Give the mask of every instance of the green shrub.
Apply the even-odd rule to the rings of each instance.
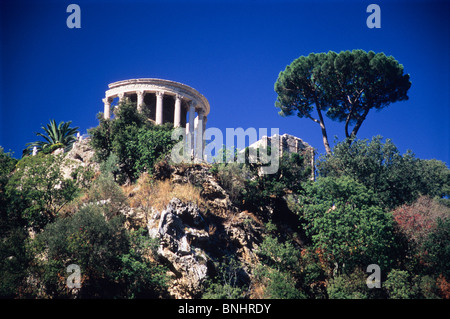
[[[36,230],[40,230],[47,224],[53,221],[64,206],[77,196],[79,189],[75,181],[71,179],[66,179],[63,177],[62,166],[64,163],[64,158],[61,154],[56,156],[39,153],[37,156],[28,156],[22,159],[17,163],[15,172],[10,178],[6,187],[6,193],[9,198],[10,210],[20,214],[22,219],[30,226]]]
[[[247,186],[248,181],[251,177],[251,173],[248,168],[244,165],[239,163],[223,163],[219,164],[214,164],[214,168],[213,172],[215,172],[222,187],[226,190],[229,195],[232,202],[237,205],[241,205],[243,198],[243,193]]]
[[[384,208],[392,209],[405,203],[411,203],[421,195],[443,198],[450,195],[450,171],[443,162],[435,160],[422,160],[415,157],[413,153],[409,151],[402,155],[389,138],[383,144],[382,137],[378,136],[370,140],[354,140],[351,144],[348,140],[337,144],[330,155],[322,156],[317,162],[317,168],[320,176],[337,177],[347,176],[354,179],[369,189],[373,191],[379,201],[379,205]]]
[[[307,186],[304,194],[299,197],[300,217],[305,223],[304,227],[313,244],[313,248],[322,252],[331,268],[336,263],[340,265],[345,264],[348,270],[351,271],[358,266],[363,268],[372,263],[377,264],[383,269],[389,269],[399,256],[396,243],[392,216],[386,213],[377,204],[374,193],[363,185],[346,176],[339,178],[320,178],[314,183]]]
[[[71,297],[71,292],[66,286],[66,267],[71,264],[75,264],[80,267],[82,288],[80,292],[80,297],[112,297],[118,292],[115,283],[115,274],[120,270],[121,265],[119,256],[127,252],[128,246],[126,232],[121,223],[118,219],[106,220],[97,206],[91,205],[85,207],[71,217],[61,218],[46,226],[43,232],[39,234],[29,247],[35,259],[31,266],[30,271],[39,283],[41,287],[31,287],[36,291],[42,291],[42,297],[53,298]]]
[[[243,284],[238,282],[238,275],[241,269],[241,265],[237,260],[230,257],[225,259],[218,267],[218,273],[213,280],[209,281],[205,290],[202,296],[203,299],[240,299],[244,297],[245,288]]]
[[[283,272],[274,270],[268,272],[267,276],[268,282],[265,291],[266,298],[273,299],[307,299],[306,295],[296,287],[294,278],[287,272]]]
[[[111,218],[119,215],[121,210],[125,208],[127,204],[127,198],[122,189],[114,180],[111,174],[102,173],[92,184],[90,188],[87,193],[90,201],[89,205],[94,205],[100,207],[102,212],[107,218]]]
[[[348,275],[344,274],[340,274],[332,278],[329,282],[327,286],[327,291],[329,298],[334,299],[369,299],[369,289],[366,284],[367,274],[360,269],[356,269],[355,271]]]
[[[266,236],[256,252],[261,259],[261,264],[255,270],[255,277],[264,285],[264,297],[275,299],[303,299],[307,297],[301,288],[301,274],[300,261],[301,257],[300,252],[292,243],[288,242],[280,243],[277,238],[270,236]]]
[[[285,153],[280,159],[279,168],[275,174],[260,174],[260,170],[264,165],[260,163],[238,163],[234,162],[228,163],[213,164],[211,171],[218,177],[220,183],[229,194],[231,201],[244,209],[256,211],[265,206],[272,205],[278,200],[288,193],[297,192],[302,188],[303,183],[309,179],[310,175],[310,168],[305,167],[303,157],[296,153],[290,154]]]
[[[44,147],[42,150],[43,153],[46,154],[50,154],[56,150],[61,148],[65,148],[66,146],[64,144],[60,143],[55,143],[57,144],[52,144],[47,147]]]
[[[262,262],[267,265],[273,268],[277,269],[281,271],[296,271],[299,265],[300,255],[300,251],[296,248],[289,242],[280,243],[277,238],[270,236],[266,236],[256,252],[260,257]]]
[[[415,298],[417,293],[417,289],[413,283],[411,282],[411,278],[410,274],[406,271],[394,269],[388,273],[387,278],[383,285],[388,292],[389,298],[396,299],[408,299]]]
[[[43,231],[29,244],[29,252],[35,257],[29,270],[31,274],[36,280],[34,285],[31,281],[28,290],[34,292],[35,297],[56,298],[73,298],[73,291],[67,287],[66,282],[68,276],[66,269],[68,265],[75,264],[80,267],[81,287],[77,295],[80,298],[124,298],[157,297],[165,293],[167,280],[166,273],[167,269],[149,260],[148,255],[155,251],[158,243],[148,237],[143,230],[127,232],[120,218],[106,219],[97,205],[88,205],[72,216],[57,219],[54,223],[47,225]]]
[[[423,246],[424,258],[427,264],[427,273],[434,275],[442,274],[448,282],[450,279],[450,218],[442,219],[438,218],[436,228],[430,233]]]
[[[120,255],[121,267],[116,276],[116,279],[122,288],[119,297],[124,298],[157,298],[166,294],[168,280],[167,269],[165,266],[150,261],[147,256],[150,254],[155,254],[159,245],[159,241],[149,237],[145,230],[141,229],[129,232],[129,250],[124,254]]]
[[[141,114],[137,110],[135,103],[130,103],[126,102],[119,105],[115,120],[106,120],[99,116],[99,126],[89,130],[91,137],[91,144],[95,150],[97,161],[102,162],[107,161],[111,155],[117,156],[118,167],[114,175],[117,180],[121,184],[134,181],[139,177],[142,172],[147,172],[152,173],[155,164],[165,155],[169,153],[175,143],[171,138],[173,128],[171,124],[159,125],[154,125]]]

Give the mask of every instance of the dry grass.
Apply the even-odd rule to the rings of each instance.
[[[146,174],[142,174],[137,183],[137,185],[123,187],[124,192],[128,195],[131,208],[132,207],[140,207],[147,211],[152,207],[158,211],[162,211],[167,206],[171,199],[175,197],[186,202],[193,202],[199,206],[206,204],[200,195],[200,190],[191,184],[183,184],[173,183],[168,179],[161,181],[152,179]]]
[[[267,296],[265,296],[265,291],[266,287],[261,281],[254,278],[252,281],[252,284],[250,290],[250,299],[263,299]]]
[[[208,234],[211,236],[213,236],[215,233],[217,229],[218,228],[214,225],[208,225]]]

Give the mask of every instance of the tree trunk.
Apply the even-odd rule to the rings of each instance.
[[[357,122],[354,128],[353,129],[351,134],[351,138],[354,139],[367,115],[370,109],[368,108],[366,108],[362,116],[358,118]]]
[[[332,154],[331,149],[329,145],[326,128],[325,125],[323,117],[319,106],[316,100],[316,108],[318,113],[319,119],[319,124],[321,128],[323,138],[323,142],[327,155],[331,155]]]
[[[350,136],[348,132],[348,128],[350,120],[350,115],[349,115],[346,120],[345,125],[345,134],[346,138],[349,138]]]

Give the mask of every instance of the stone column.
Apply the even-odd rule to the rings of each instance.
[[[279,137],[279,153],[280,159],[283,155],[284,151],[284,138],[281,134]]]
[[[104,119],[109,119],[110,117],[111,100],[110,98],[106,98],[106,97],[102,100],[104,103]]]
[[[190,102],[189,113],[189,124],[188,143],[188,147],[189,153],[192,157],[194,154],[193,155],[194,149],[194,129],[195,109],[195,102],[193,101]]]
[[[144,104],[144,95],[145,95],[144,91],[140,90],[136,92],[137,94],[137,109],[140,114],[142,112],[142,108]]]
[[[119,99],[119,104],[123,102],[125,102],[125,93],[121,92],[123,93],[119,93],[118,95]]]
[[[174,127],[180,127],[181,125],[181,106],[182,96],[181,96],[178,94],[176,94],[175,98],[174,117]]]
[[[157,101],[156,102],[156,114],[155,121],[156,119],[156,124],[160,125],[163,124],[163,98],[164,92],[160,91],[157,91],[156,94]]]
[[[207,118],[208,117],[204,115],[203,118],[203,136],[204,136],[206,128]],[[203,154],[204,152],[204,148],[205,150],[206,142],[204,138],[203,140],[203,146],[202,144],[203,150]],[[207,160],[206,155],[203,155],[203,159],[206,163]]]
[[[197,160],[202,161],[203,159],[203,137],[204,129],[203,131],[204,126],[203,121],[204,123],[204,115],[203,111],[199,111],[198,114],[197,120],[196,137],[196,152],[195,156]]]

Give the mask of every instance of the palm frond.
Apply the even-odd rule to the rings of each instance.
[[[75,134],[78,132],[79,127],[70,128],[72,121],[65,122],[63,121],[56,125],[56,121],[52,119],[48,124],[40,126],[44,133],[37,132],[36,134],[38,137],[42,137],[45,141],[38,141],[25,144],[28,145],[23,153],[29,153],[36,145],[38,152],[51,146],[57,144],[62,144],[66,150],[70,150],[73,144],[76,140]]]

